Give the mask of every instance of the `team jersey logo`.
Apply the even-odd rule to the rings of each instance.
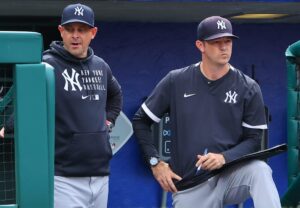
[[[76,87],[77,85],[77,87],[81,92],[82,88],[82,85],[81,87],[80,83],[78,79],[79,75],[72,67],[72,72],[71,77],[68,73],[67,69],[66,68],[62,74],[62,76],[63,76],[65,80],[65,84],[64,89],[65,91],[69,91],[69,85],[71,85],[72,91],[76,91],[75,85]]]
[[[63,71],[62,76],[63,77],[65,81],[64,88],[65,91],[81,91],[82,93],[81,99],[84,100],[100,100],[100,91],[106,91],[106,86],[103,80],[104,80],[104,75],[103,70],[99,69],[91,70],[84,70],[84,69],[77,71],[75,69],[71,68],[71,73],[70,70],[66,69]]]
[[[86,95],[85,97],[83,94],[81,98],[84,100],[86,99],[91,100],[99,100],[100,99],[98,94],[94,94],[96,95]]]
[[[226,92],[226,97],[224,101],[226,103],[232,103],[234,104],[238,101],[236,99],[238,95],[234,90],[233,93],[230,89],[230,91]]]

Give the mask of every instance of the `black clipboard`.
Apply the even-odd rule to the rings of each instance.
[[[243,156],[230,162],[225,164],[222,168],[216,170],[210,171],[203,171],[199,174],[197,175],[184,178],[182,180],[175,182],[175,185],[178,191],[184,190],[190,188],[191,188],[204,182],[215,175],[219,174],[219,173],[228,168],[240,163],[255,159],[263,160],[276,155],[284,152],[287,151],[287,146],[286,144],[282,144],[280,145],[274,146],[274,147],[263,150],[249,154]]]
[[[226,164],[222,167],[222,169],[227,167],[230,166],[234,165],[241,162],[253,159],[258,159],[263,160],[281,153],[287,151],[287,146],[286,144],[283,144],[275,146],[274,147],[263,150],[249,154],[243,156]]]

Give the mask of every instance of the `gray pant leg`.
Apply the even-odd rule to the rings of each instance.
[[[84,188],[88,186],[88,182],[89,181],[84,178],[76,180],[71,178],[58,176],[54,176],[54,208],[87,208],[88,206],[88,202],[86,199],[87,194],[88,196],[88,192]]]
[[[54,208],[107,208],[108,192],[108,184],[109,178],[108,176],[100,177],[67,177],[55,176],[54,181]]]
[[[109,177],[107,176],[103,176],[105,177],[92,177],[91,186],[91,187],[93,194],[93,199],[89,208],[106,208],[108,203],[109,182]]]
[[[272,171],[268,165],[262,161],[257,160],[234,166],[226,170],[220,174],[212,178],[208,181],[192,188],[173,194],[173,206],[176,208],[201,208],[221,208],[227,205],[234,204],[238,204],[243,202],[251,196],[253,199],[255,208],[281,208],[279,196],[275,185],[272,178]]]
[[[172,195],[173,199],[173,204],[172,204],[174,208],[221,208],[223,207],[222,200],[222,195],[221,197],[214,194],[216,185],[217,185],[218,177],[216,176],[201,184],[189,189],[177,192]]]
[[[253,200],[255,208],[281,208],[279,196],[276,187],[272,178],[272,171],[270,167],[263,161],[256,160],[254,161],[248,162],[227,170],[223,173],[220,174],[220,178],[218,184],[218,188],[222,187],[224,188],[226,187],[224,195],[224,204],[237,204],[242,202],[251,196]],[[220,190],[217,192],[221,193],[224,191]]]

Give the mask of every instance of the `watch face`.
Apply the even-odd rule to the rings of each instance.
[[[153,166],[157,165],[158,163],[158,158],[154,157],[151,157],[150,160],[150,165]]]

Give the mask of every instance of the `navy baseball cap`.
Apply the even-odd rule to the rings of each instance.
[[[232,26],[229,20],[225,18],[218,16],[211,16],[201,21],[198,26],[197,31],[197,38],[200,40],[210,40],[219,38],[223,37],[227,37],[238,38],[238,36],[235,36],[232,32]]]
[[[81,4],[72,4],[67,6],[66,6],[63,11],[61,19],[61,25],[65,25],[65,24],[77,22],[86,24],[90,26],[90,27],[94,27],[94,14],[93,10],[89,7],[85,5]]]

